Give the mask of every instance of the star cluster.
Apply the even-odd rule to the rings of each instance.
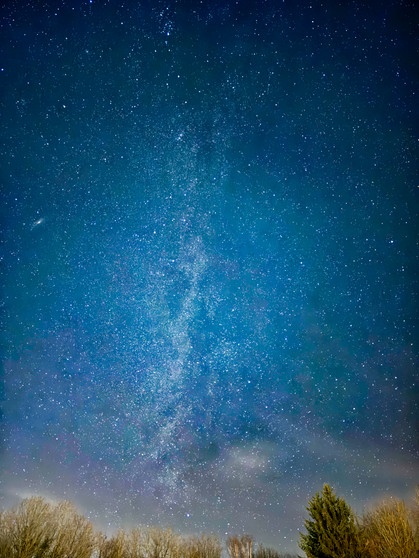
[[[408,498],[415,484],[418,467],[418,406],[416,324],[417,217],[415,95],[413,3],[407,1],[369,2],[256,2],[164,0],[138,2],[50,1],[11,3],[2,8],[1,104],[3,319],[2,505],[34,493],[72,500],[99,525],[111,529],[137,523],[171,525],[184,532],[251,533],[261,542],[294,552],[309,496],[328,481],[359,510],[388,493]]]

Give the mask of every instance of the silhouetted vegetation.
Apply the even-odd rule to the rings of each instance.
[[[78,512],[70,502],[50,503],[39,496],[23,500],[16,508],[0,512],[0,558],[221,558],[223,551],[221,541],[215,535],[207,535],[183,537],[169,529],[141,527],[129,530],[121,530],[109,537],[95,530],[91,522]],[[300,534],[300,546],[310,558],[419,558],[419,490],[411,506],[398,499],[390,499],[380,504],[360,517],[356,516],[349,506],[342,498],[337,496],[329,485],[324,485],[322,492],[314,495],[307,507],[310,517],[305,521],[306,533]],[[256,545],[252,536],[245,534],[227,537],[225,551],[229,558],[297,558],[296,555],[284,554],[260,544]]]

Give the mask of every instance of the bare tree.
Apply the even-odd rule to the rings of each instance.
[[[126,542],[127,558],[142,558],[145,556],[144,543],[144,532],[139,528],[135,528],[130,531],[127,535]]]
[[[46,501],[39,497],[35,497],[22,501],[18,507],[3,513],[1,531],[4,544],[5,556],[24,558],[32,558],[35,556],[41,556],[41,553],[48,553],[51,546],[51,542],[52,534],[50,526],[50,506]]]
[[[100,536],[98,545],[99,547],[98,558],[126,558],[126,535],[124,531],[118,531],[118,533],[110,538],[103,535]]]
[[[259,544],[257,549],[254,554],[253,558],[298,558],[298,555],[294,554],[286,553],[282,553],[277,551],[273,548],[265,547],[261,544]]]
[[[181,544],[181,553],[180,551],[181,558],[221,558],[222,548],[220,541],[216,536],[202,534],[200,537],[189,537],[183,540]]]
[[[180,538],[169,529],[150,528],[145,531],[144,536],[144,544],[143,549],[145,556],[140,558],[178,558],[178,551],[180,540]]]
[[[419,484],[416,488],[414,500],[412,505],[411,516],[412,524],[414,533],[415,543],[419,548]]]
[[[245,534],[240,537],[236,535],[229,537],[226,542],[227,550],[230,558],[252,558],[253,552],[253,538],[249,535]]]
[[[371,511],[364,515],[362,521],[362,531],[364,547],[364,556],[371,558],[417,558],[419,554],[419,547],[417,539],[415,541],[415,532],[414,517],[403,501],[399,500],[389,500],[384,502]]]
[[[74,506],[71,502],[64,501],[51,508],[51,527],[55,532],[51,546],[51,558],[66,558],[71,556],[73,558],[90,558],[95,547],[95,538],[92,524],[83,515],[79,514]]]
[[[259,544],[257,549],[254,555],[254,558],[282,558],[282,555],[278,552],[273,549],[266,547],[265,547],[261,544]]]
[[[77,513],[74,507],[68,501],[55,505],[49,503],[40,497],[33,497],[22,501],[18,507],[1,514],[0,544],[1,556],[6,558],[69,558],[90,558],[95,546],[93,527],[87,519]]]

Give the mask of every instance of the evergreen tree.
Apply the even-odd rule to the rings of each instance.
[[[321,493],[316,493],[309,503],[307,509],[312,519],[305,520],[305,526],[308,534],[300,534],[300,548],[306,552],[308,558],[357,558],[361,556],[358,529],[354,515],[350,507],[343,499],[336,496],[333,490],[329,485],[325,484]]]

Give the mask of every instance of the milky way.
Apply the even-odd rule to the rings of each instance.
[[[2,9],[1,134],[3,270],[3,393],[2,506],[10,505],[31,494],[72,501],[102,529],[143,524],[171,525],[182,532],[251,533],[258,541],[295,552],[308,498],[327,481],[358,511],[388,494],[408,499],[413,493],[418,471],[417,300],[417,201],[413,3],[405,2],[273,2],[109,2],[15,2]]]

